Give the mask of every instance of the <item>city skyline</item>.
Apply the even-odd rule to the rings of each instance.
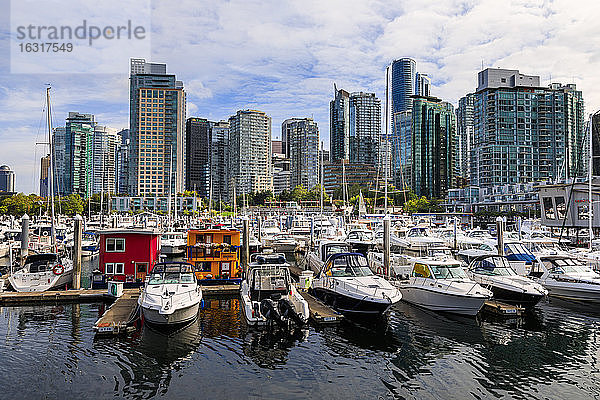
[[[502,16],[495,12],[492,1],[469,6],[465,3],[429,4],[402,3],[395,7],[380,3],[350,3],[341,8],[338,4],[307,3],[299,10],[294,5],[275,3],[248,4],[244,3],[207,4],[190,3],[175,7],[157,3],[153,10],[153,49],[151,61],[170,65],[168,70],[184,82],[188,99],[186,117],[200,117],[215,121],[224,120],[238,110],[257,109],[271,115],[273,126],[279,126],[286,119],[312,117],[321,128],[325,148],[329,148],[329,103],[334,82],[348,91],[374,92],[384,103],[385,68],[394,58],[413,57],[421,70],[432,78],[431,94],[458,106],[458,99],[475,90],[478,71],[483,67],[517,69],[526,74],[540,75],[542,87],[552,82],[575,83],[583,93],[587,114],[600,107],[600,93],[594,89],[600,82],[594,72],[600,61],[593,56],[594,39],[599,33],[585,7],[575,9],[562,1],[539,6],[527,4],[508,6]],[[93,114],[114,131],[129,127],[128,60],[141,55],[120,53],[114,60],[122,74],[92,74],[54,75],[10,74],[7,60],[0,61],[0,139],[6,144],[0,152],[0,161],[15,170],[18,191],[37,192],[39,178],[39,160],[48,150],[33,144],[44,141],[46,134],[42,116],[44,84],[51,83],[55,126],[59,126],[70,110]],[[173,47],[174,33],[166,33],[169,25],[179,26],[190,35],[178,38]],[[10,42],[4,37],[0,42],[0,49],[7,51]],[[8,16],[3,16],[2,31],[8,31]],[[203,13],[189,13],[189,9],[202,9]],[[567,25],[560,23],[566,18],[573,22]],[[405,41],[402,37],[411,37],[415,40]],[[280,136],[274,129],[274,140]],[[580,35],[589,40],[576,40]],[[203,29],[187,29],[199,25]]]

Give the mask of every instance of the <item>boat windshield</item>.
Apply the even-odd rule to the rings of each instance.
[[[590,267],[572,259],[554,259],[551,263],[549,270],[550,273],[557,274],[569,274],[574,275],[594,273]]]
[[[516,254],[531,254],[531,252],[524,247],[521,243],[508,243],[510,244],[506,244],[505,249],[506,255]]]
[[[517,275],[510,265],[507,259],[500,257],[490,257],[477,261],[473,269],[475,273],[484,275],[505,276],[512,276]]]
[[[342,253],[350,251],[349,250],[349,246],[345,244],[326,244],[328,245],[324,245],[324,254],[323,261],[324,261],[330,256],[334,254]]]
[[[407,235],[409,237],[422,237],[429,236],[426,228],[414,228],[410,230]]]
[[[467,276],[463,269],[460,265],[456,264],[450,265],[430,265],[432,273],[436,279],[460,279],[467,278]]]
[[[184,263],[178,264],[157,264],[152,270],[148,284],[150,285],[173,284],[178,284],[195,283],[195,278],[192,265]]]
[[[326,275],[336,277],[360,277],[373,275],[371,270],[365,257],[360,256],[353,254],[352,255],[348,254],[334,259],[333,261],[329,263]]]

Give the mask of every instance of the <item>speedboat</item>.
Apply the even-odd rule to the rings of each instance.
[[[18,292],[43,292],[58,287],[63,287],[72,282],[73,265],[71,260],[67,258],[62,258],[56,253],[44,253],[42,254],[33,254],[26,257],[23,267],[11,274],[8,279],[14,290]]]
[[[350,246],[345,242],[326,239],[319,240],[314,251],[309,251],[306,256],[305,261],[305,269],[311,270],[316,274],[324,267],[325,263],[330,256],[334,254],[351,252]]]
[[[512,267],[510,262],[505,256],[493,255],[485,255],[475,258],[470,264],[467,274],[472,280],[484,286],[488,286],[493,293],[495,299],[509,303],[520,305],[527,308],[533,307],[543,298],[549,293],[541,285],[526,277],[518,275]]]
[[[299,244],[297,240],[291,235],[283,233],[275,235],[272,240],[271,245],[274,252],[281,253],[291,253],[295,252]]]
[[[345,242],[349,244],[354,252],[360,253],[366,256],[375,246],[376,243],[374,239],[373,232],[366,230],[353,230],[348,233]]]
[[[558,255],[550,255],[539,258],[541,262],[536,264],[532,270],[531,275],[537,277],[539,282],[548,290],[548,295],[554,297],[569,300],[588,302],[600,302],[600,275],[582,261],[575,258]]]
[[[470,279],[458,261],[450,258],[444,259],[428,258],[409,258],[410,277],[404,280],[395,280],[391,282],[399,288],[402,294],[402,300],[429,310],[447,312],[464,315],[475,316],[483,306],[485,301],[492,297],[493,293]]]
[[[382,277],[374,275],[370,268],[366,257],[359,253],[338,253],[330,256],[311,283],[311,291],[315,296],[342,313],[352,315],[379,315],[384,313],[402,298],[401,292]]]
[[[143,291],[138,299],[145,321],[157,325],[168,326],[188,323],[197,317],[199,306],[202,299],[202,293],[194,274],[194,266],[188,263],[180,262],[167,262],[155,264],[147,279]]]
[[[309,314],[309,305],[300,294],[291,280],[288,264],[283,254],[272,254],[252,254],[253,261],[249,265],[249,271],[240,286],[241,298],[246,319],[249,325],[257,326],[275,324],[281,327],[289,327],[292,323],[299,327],[303,326],[308,322]]]

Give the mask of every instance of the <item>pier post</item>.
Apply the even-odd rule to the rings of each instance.
[[[314,247],[314,238],[315,232],[314,234],[315,229],[314,222],[314,216],[311,216],[311,218],[310,223],[311,221],[310,228],[310,249],[313,249]]]
[[[73,289],[77,290],[81,288],[81,267],[82,239],[82,223],[83,221],[81,216],[77,215],[74,218],[74,227],[73,262]]]
[[[243,246],[242,259],[242,263],[244,274],[244,276],[247,271],[249,262],[249,242],[250,238],[249,225],[249,221],[247,217],[243,217]]]
[[[504,255],[503,246],[504,221],[503,221],[502,217],[498,216],[496,219],[497,243],[498,251],[498,255],[502,256]]]
[[[262,217],[260,213],[259,214],[257,218],[257,230],[258,240],[262,247]]]
[[[383,242],[384,252],[384,273],[388,278],[390,275],[390,257],[391,253],[390,236],[390,219],[388,215],[386,215],[383,220],[384,232]]]
[[[28,215],[24,214],[21,220],[21,259],[20,261],[21,265],[24,265],[26,256],[28,255],[29,247],[28,249],[29,243],[29,227],[30,219]]]

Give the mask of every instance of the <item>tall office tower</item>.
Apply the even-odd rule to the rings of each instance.
[[[310,118],[292,118],[285,120],[282,124],[282,137],[286,136],[287,150],[287,156],[290,160],[290,190],[300,185],[309,190],[318,184],[319,174],[319,131],[316,122]]]
[[[350,107],[350,102],[349,93],[343,89],[338,90],[334,84],[335,99],[330,102],[330,154],[331,162],[338,162],[349,159],[349,131],[350,123],[349,119]]]
[[[241,110],[229,118],[230,134],[230,161],[229,165],[230,191],[231,196],[234,187],[237,195],[246,194],[257,191],[268,190],[273,190],[273,183],[271,157],[271,118],[261,111],[249,110]]]
[[[391,90],[392,116],[398,112],[410,110],[412,109],[412,98],[411,96],[415,94],[416,82],[416,61],[411,58],[403,58],[393,61],[391,71]]]
[[[147,63],[142,59],[131,59],[130,82],[130,146],[128,180],[128,193],[136,195],[165,195],[169,193],[183,191],[185,182],[184,177],[185,148],[184,144],[185,118],[185,94],[182,81],[177,81],[175,75],[166,73],[166,64]]]
[[[118,139],[116,155],[116,176],[115,193],[124,194],[128,193],[127,185],[127,181],[129,166],[129,156],[130,134],[129,128],[117,132]]]
[[[358,92],[350,94],[349,121],[349,159],[351,163],[359,163],[372,165],[376,166],[378,162],[379,143],[381,138],[381,103],[374,93],[368,93]]]
[[[211,164],[210,160],[211,150],[211,127],[212,123],[206,119],[193,117],[186,120],[186,138],[185,142],[186,166],[186,190],[195,191],[202,197],[208,198],[210,190]]]
[[[281,140],[272,140],[272,155],[273,155],[277,154],[282,156],[285,158],[283,143]]]
[[[416,82],[415,93],[417,95],[428,97],[432,94],[430,93],[431,89],[431,78],[426,74],[421,73],[417,72],[416,74],[415,81]]]
[[[50,154],[48,154],[40,159],[40,170],[39,189],[40,197],[48,197],[49,193],[49,178],[50,158]]]
[[[394,184],[397,188],[404,189],[412,187],[412,110],[397,112],[394,119],[394,125],[390,139],[391,145],[392,163],[392,176]]]
[[[592,174],[595,176],[600,176],[600,114],[597,114],[592,117],[592,158],[593,156]],[[589,141],[588,146],[589,148]]]
[[[211,176],[212,198],[215,202],[221,200],[225,202],[229,202],[229,123],[226,121],[221,121],[213,123],[211,131],[211,149],[210,153],[211,171]]]
[[[92,193],[114,193],[115,189],[116,171],[116,157],[118,137],[115,132],[103,126],[96,126],[93,133],[92,150]]]
[[[456,140],[454,108],[451,104],[432,97],[413,96],[413,118],[412,165],[412,188],[417,196],[425,196],[429,198],[444,198],[449,188],[453,188],[455,184],[457,166],[455,152]]]
[[[53,129],[52,141],[54,157],[52,161],[54,169],[54,179],[55,185],[54,190],[55,194],[60,194],[62,195],[67,194],[67,177],[69,173],[70,163],[70,157],[67,157],[66,148],[66,127],[57,127]]]
[[[65,184],[63,194],[78,194],[85,198],[91,195],[93,188],[92,184],[93,166],[93,144],[94,132],[96,125],[94,115],[74,112],[69,112],[66,122],[65,133]]]
[[[15,173],[6,165],[2,165],[0,168],[0,192],[14,193],[15,189]]]
[[[470,180],[471,150],[473,142],[474,130],[474,107],[475,95],[470,93],[460,99],[458,107],[456,110],[457,132],[458,145],[457,146],[457,161],[459,170],[458,173],[460,177],[468,181]]]
[[[553,83],[548,87],[541,87],[539,77],[520,74],[518,70],[486,69],[478,73],[478,86],[475,94],[474,109],[474,138],[472,146],[471,183],[482,187],[503,184],[510,184],[552,180],[584,176],[587,170],[587,150],[584,123],[584,104],[581,92],[577,90],[574,84],[562,85]]]

